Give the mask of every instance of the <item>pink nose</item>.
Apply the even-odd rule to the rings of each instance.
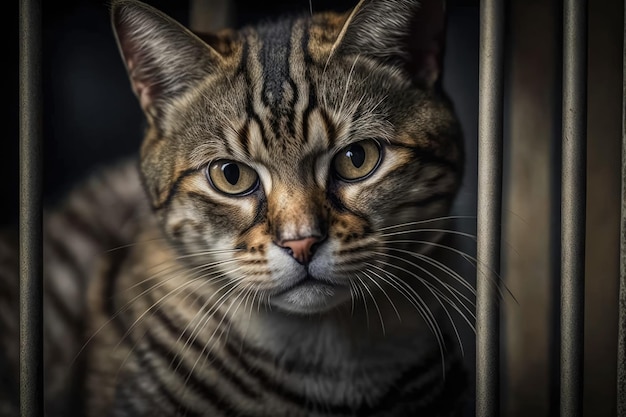
[[[286,241],[281,244],[281,246],[289,249],[291,254],[296,260],[302,264],[308,264],[314,252],[313,245],[319,241],[319,238],[315,237],[307,237],[307,238],[295,240]]]

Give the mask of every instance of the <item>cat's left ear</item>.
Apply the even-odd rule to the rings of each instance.
[[[159,11],[141,2],[133,0],[116,0],[112,2],[111,14],[112,24],[125,65],[127,69],[133,90],[137,96],[141,106],[148,118],[157,119],[161,111],[174,98],[180,95],[199,82],[221,65],[223,60],[220,54],[180,24]]]
[[[386,63],[402,67],[410,77],[424,87],[430,88],[437,85],[442,72],[442,61],[444,48],[446,16],[444,0],[361,0],[349,15],[339,36],[333,47],[333,53],[356,55],[364,55]]]

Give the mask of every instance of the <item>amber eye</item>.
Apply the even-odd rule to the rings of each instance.
[[[354,143],[342,149],[334,158],[333,163],[333,167],[337,175],[344,181],[355,181],[363,179],[372,173],[378,166],[381,159],[381,151],[378,142],[370,139]]]
[[[207,171],[208,177],[211,184],[215,189],[226,194],[239,196],[248,194],[256,189],[258,185],[258,174],[251,168],[241,163],[228,160],[218,160],[213,162],[208,166]]]

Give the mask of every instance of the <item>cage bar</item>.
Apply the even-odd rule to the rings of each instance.
[[[586,153],[587,57],[587,0],[565,0],[563,15],[563,85],[562,130],[561,225],[561,342],[560,407],[561,417],[582,416],[583,376],[584,318],[585,222],[586,187]]]
[[[500,263],[501,211],[502,197],[502,142],[503,120],[503,89],[505,2],[498,0],[481,0],[480,5],[479,99],[478,191],[477,212],[477,316],[476,339],[476,417],[498,416],[500,407],[499,398],[500,373],[499,360],[499,295],[498,286]]]
[[[19,89],[19,99],[20,115],[19,122],[20,194],[19,198],[20,204],[19,234],[20,238],[19,255],[20,290],[19,310],[20,322],[20,410],[21,417],[43,416],[43,345],[42,248],[42,99],[41,76],[41,0],[21,0],[19,8],[19,64],[20,68]]]
[[[621,202],[620,243],[620,279],[618,309],[619,314],[618,329],[618,347],[617,370],[617,417],[626,417],[626,0],[624,3],[624,32],[623,43],[622,102],[622,142],[621,175]]]

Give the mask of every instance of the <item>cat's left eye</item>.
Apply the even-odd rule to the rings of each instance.
[[[370,139],[351,144],[339,151],[333,160],[333,168],[338,177],[345,181],[357,181],[368,177],[379,165],[381,158],[381,148],[377,141]]]
[[[211,163],[207,169],[207,174],[210,184],[217,190],[228,195],[239,196],[246,195],[252,192],[257,188],[259,181],[256,171],[244,164],[229,160],[218,160]]]

